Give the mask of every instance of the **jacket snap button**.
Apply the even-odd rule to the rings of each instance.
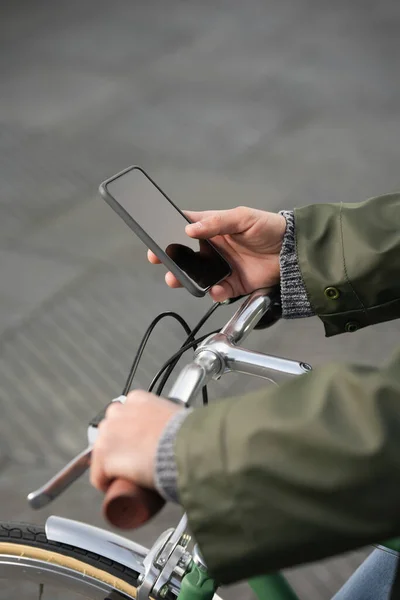
[[[331,300],[335,300],[339,298],[340,294],[339,290],[335,287],[331,286],[329,287],[327,287],[324,291],[325,296],[329,299]]]
[[[357,331],[360,327],[359,323],[358,323],[354,321],[349,321],[351,322],[346,323],[345,327],[345,331],[348,332],[353,332]]]

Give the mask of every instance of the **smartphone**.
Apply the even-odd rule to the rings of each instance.
[[[100,193],[107,202],[144,243],[175,276],[190,293],[198,297],[204,296],[210,288],[230,275],[232,271],[230,265],[212,243],[206,240],[193,240],[185,232],[185,226],[191,222],[184,214],[140,167],[132,166],[103,182],[99,188]]]

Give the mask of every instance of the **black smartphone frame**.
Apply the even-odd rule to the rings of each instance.
[[[175,275],[180,282],[190,293],[196,297],[201,297],[205,296],[212,286],[221,282],[232,274],[232,268],[224,256],[219,251],[211,241],[205,240],[222,259],[227,264],[227,274],[222,278],[206,288],[201,287],[193,280],[188,277],[176,264],[158,245],[134,219],[118,202],[108,191],[107,187],[109,183],[121,177],[132,170],[139,170],[156,188],[162,195],[183,218],[188,223],[193,223],[175,204],[155,182],[140,166],[132,165],[109,178],[100,184],[99,191],[102,197],[109,205],[123,220],[168,269]]]

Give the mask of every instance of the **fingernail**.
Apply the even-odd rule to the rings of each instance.
[[[195,223],[189,224],[187,227],[187,229],[196,230],[200,230],[202,228],[202,224],[201,222],[197,222]]]

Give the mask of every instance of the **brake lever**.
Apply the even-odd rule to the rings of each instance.
[[[88,445],[86,449],[81,452],[74,458],[44,485],[38,489],[30,493],[27,498],[29,505],[34,509],[40,509],[48,505],[69,487],[87,471],[90,467],[92,449],[98,435],[97,426],[89,425],[87,432],[88,438]],[[112,402],[125,402],[127,396],[120,396],[112,400]]]
[[[29,505],[34,509],[40,509],[48,505],[89,469],[92,450],[92,446],[90,445],[73,459],[51,479],[45,484],[37,490],[30,493],[27,497]]]

